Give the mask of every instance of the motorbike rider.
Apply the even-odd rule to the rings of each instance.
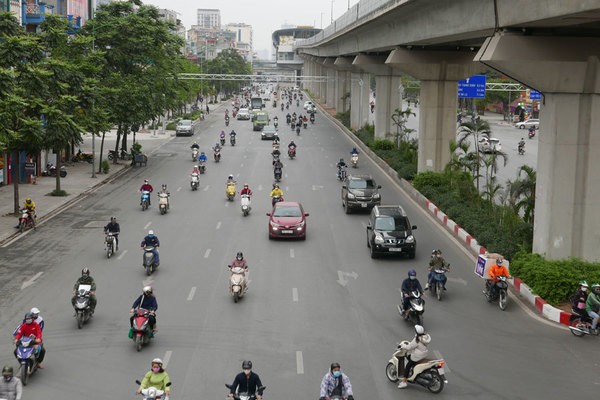
[[[248,195],[250,197],[252,196],[252,192],[250,188],[249,187],[248,183],[245,183],[242,190],[240,191],[240,195]]]
[[[355,146],[351,151],[350,154],[353,155],[358,155],[359,153],[357,149],[356,148]]]
[[[243,255],[244,254],[241,251],[237,252],[236,256],[233,260],[228,266],[228,267],[231,271],[233,268],[243,268],[244,272],[244,286],[247,287],[247,275],[249,272],[248,266],[246,260]]]
[[[291,121],[291,114],[290,116],[289,111],[286,116],[286,122],[288,125]]]
[[[415,325],[415,337],[406,345],[404,343],[401,347],[407,351],[407,357],[406,355],[407,362],[404,368],[403,376],[398,384],[398,388],[406,388],[408,379],[409,378],[413,368],[418,362],[426,358],[428,354],[427,344],[431,343],[431,338],[429,334],[425,333],[423,326],[419,325]]]
[[[3,379],[0,382],[0,398],[7,400],[21,400],[22,394],[22,382],[18,377],[14,377],[14,372],[13,367],[8,365],[3,367],[2,372]]]
[[[428,290],[431,284],[433,285],[434,274],[434,270],[441,269],[447,271],[449,270],[449,264],[447,264],[443,258],[441,249],[433,249],[429,264],[429,268],[428,279],[424,290]],[[446,290],[445,285],[443,290]]]
[[[192,171],[191,170],[191,175],[195,174],[199,175],[200,173],[199,167],[198,165],[194,165]]]
[[[339,161],[336,165],[336,166],[338,170],[338,178],[341,174],[342,168],[345,168],[347,165],[342,157]]]
[[[600,318],[600,284],[594,283],[592,286],[592,293],[589,294],[586,301],[586,311],[592,319],[592,323],[591,330],[592,334],[598,335],[597,325]]]
[[[315,113],[313,108],[310,112],[310,120],[313,124],[315,120]]]
[[[212,149],[216,152],[221,150],[221,146],[219,142],[218,141]]]
[[[292,139],[288,145],[288,149],[296,148],[296,145],[294,141]]]
[[[191,150],[192,149],[200,150],[199,149],[200,146],[196,143],[198,142],[194,142],[191,146]]]
[[[588,295],[588,284],[586,281],[582,281],[579,283],[579,287],[576,293],[571,297],[571,301],[572,311],[577,314],[581,317],[587,317],[587,314],[585,310],[586,306],[586,302]]]
[[[96,285],[93,277],[91,277],[89,268],[86,267],[81,270],[81,276],[76,281],[73,287],[73,296],[71,300],[74,307],[75,305],[76,296],[79,285],[90,285],[90,291],[89,300],[90,310],[93,315],[97,302],[95,294],[96,290]]]
[[[165,397],[168,397],[170,392],[170,377],[166,372],[163,366],[163,361],[159,358],[153,358],[151,365],[151,370],[146,373],[139,387],[136,391],[137,395],[141,394],[142,390],[152,387],[165,392]]]
[[[340,363],[334,362],[330,366],[330,370],[325,375],[322,380],[320,387],[320,396],[319,400],[325,400],[333,396],[340,396],[345,399],[354,400],[353,394],[352,385],[348,376],[341,372]]]
[[[232,174],[230,174],[227,179],[226,185],[227,183],[227,185],[232,184],[236,184],[236,180],[235,182],[234,178]]]
[[[141,248],[148,247],[152,247],[152,251],[157,267],[160,263],[159,258],[159,253],[158,248],[160,247],[160,243],[158,237],[155,235],[153,230],[149,230],[147,236],[144,237],[141,243]]]
[[[221,140],[225,140],[225,133],[223,129],[219,135],[219,137]]]
[[[35,212],[36,208],[35,203],[30,197],[27,197],[24,202],[22,209],[27,210],[29,217],[32,221],[35,230],[35,219],[36,217]],[[17,226],[14,227],[18,229],[20,226],[20,219],[19,217]]]
[[[529,136],[532,137],[535,135],[536,128],[533,126],[531,126],[528,131]]]
[[[278,118],[276,115],[273,119],[274,124],[277,125],[278,125]]]
[[[278,147],[275,147],[271,154],[273,158],[272,165],[275,165],[276,160],[279,160],[280,156],[280,151]]]
[[[41,330],[43,331],[45,324],[43,317],[40,315],[40,311],[37,307],[33,307],[30,311],[33,317],[35,322],[39,325]]]
[[[117,220],[114,216],[110,218],[110,222],[104,227],[104,233],[106,234],[110,233],[115,238],[116,248],[117,252],[118,250],[119,242],[120,226]]]
[[[486,289],[489,293],[493,288],[495,283],[499,281],[497,277],[501,276],[510,277],[509,273],[507,269],[503,264],[503,257],[498,257],[495,264],[490,268],[488,272],[490,279],[486,280]]]
[[[280,143],[280,139],[278,135],[276,135],[275,137],[274,135],[273,142],[273,147],[277,147],[278,148]]]
[[[283,191],[280,189],[278,184],[274,184],[273,186],[273,190],[270,193],[270,197],[272,197],[272,205],[274,205],[277,197],[280,198],[284,197],[283,196]]]
[[[153,290],[151,286],[145,286],[143,289],[143,293],[135,300],[130,311],[131,315],[130,320],[130,326],[133,326],[134,313],[135,309],[141,308],[149,311],[149,325],[153,332],[157,331],[156,326],[156,312],[158,308],[158,304],[156,298],[153,294]]]
[[[524,138],[521,138],[520,143],[519,141],[518,146],[519,152],[522,151],[524,152],[525,147],[525,143]]]
[[[166,194],[167,202],[167,208],[170,208],[170,204],[169,200],[170,196],[170,192],[167,190],[167,186],[166,184],[162,184],[161,189],[162,190],[157,193],[160,197],[161,194]]]
[[[235,130],[232,129],[231,133],[230,131],[230,138],[231,138],[235,139],[237,134],[236,134]]]
[[[283,165],[281,161],[278,159],[277,159],[273,161],[274,174],[280,173],[281,175],[282,171]]]
[[[418,291],[422,296],[423,290],[417,276],[416,270],[412,269],[408,271],[408,277],[402,283],[401,289],[403,301],[402,305],[403,311],[405,317],[409,309],[409,302],[413,291]]]
[[[244,360],[242,364],[243,372],[236,375],[233,382],[230,386],[230,392],[227,397],[229,398],[233,398],[236,392],[243,393],[248,393],[249,396],[256,395],[256,400],[261,400],[263,392],[262,388],[263,386],[261,381],[259,375],[252,371],[252,362],[248,360]]]
[[[207,157],[205,153],[206,152],[201,152],[199,158],[198,156],[198,161],[201,162],[202,162],[206,163],[207,161]]]
[[[154,192],[153,191],[153,188],[151,184],[150,186],[148,179],[145,179],[144,182],[140,188],[139,192],[147,191],[150,193]],[[151,203],[150,198],[151,200],[151,196],[148,196],[148,204],[150,205]],[[141,206],[141,201],[140,204]]]
[[[20,339],[24,336],[28,336],[35,335],[35,344],[34,348],[36,349],[38,364],[38,368],[43,369],[43,367],[41,364],[44,358],[45,354],[45,350],[43,344],[42,335],[42,331],[39,325],[35,321],[32,313],[29,312],[25,314],[24,320],[25,322],[19,327],[15,336],[15,345],[17,345]],[[17,351],[15,347],[14,355],[16,359]]]

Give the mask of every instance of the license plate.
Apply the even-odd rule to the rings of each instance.
[[[361,207],[364,208],[365,208],[369,205],[366,203],[361,203]]]
[[[439,367],[441,368],[438,368],[438,371],[440,375],[444,375],[444,371],[443,367]]]
[[[390,248],[389,251],[392,252],[400,252],[403,250],[400,248]]]
[[[293,230],[282,230],[281,233],[284,234],[292,234],[293,232]]]

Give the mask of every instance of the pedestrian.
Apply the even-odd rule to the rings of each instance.
[[[210,111],[208,103],[206,106],[206,114],[209,115]]]

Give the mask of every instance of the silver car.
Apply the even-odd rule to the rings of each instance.
[[[535,129],[539,129],[539,119],[529,119],[522,122],[515,123],[515,127],[519,129],[529,129],[530,127],[534,127]]]
[[[251,118],[249,110],[246,108],[240,108],[236,116],[238,121],[239,120],[250,120]]]
[[[176,136],[192,136],[194,133],[192,122],[191,120],[180,120],[177,125],[176,128]]]

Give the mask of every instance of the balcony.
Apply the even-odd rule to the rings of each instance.
[[[46,8],[46,4],[42,2],[24,1],[22,4],[23,14],[24,14],[22,18],[23,24],[27,27],[27,31],[32,32],[36,30],[38,25],[42,23],[45,19],[44,14],[47,13],[52,13],[53,7]]]

